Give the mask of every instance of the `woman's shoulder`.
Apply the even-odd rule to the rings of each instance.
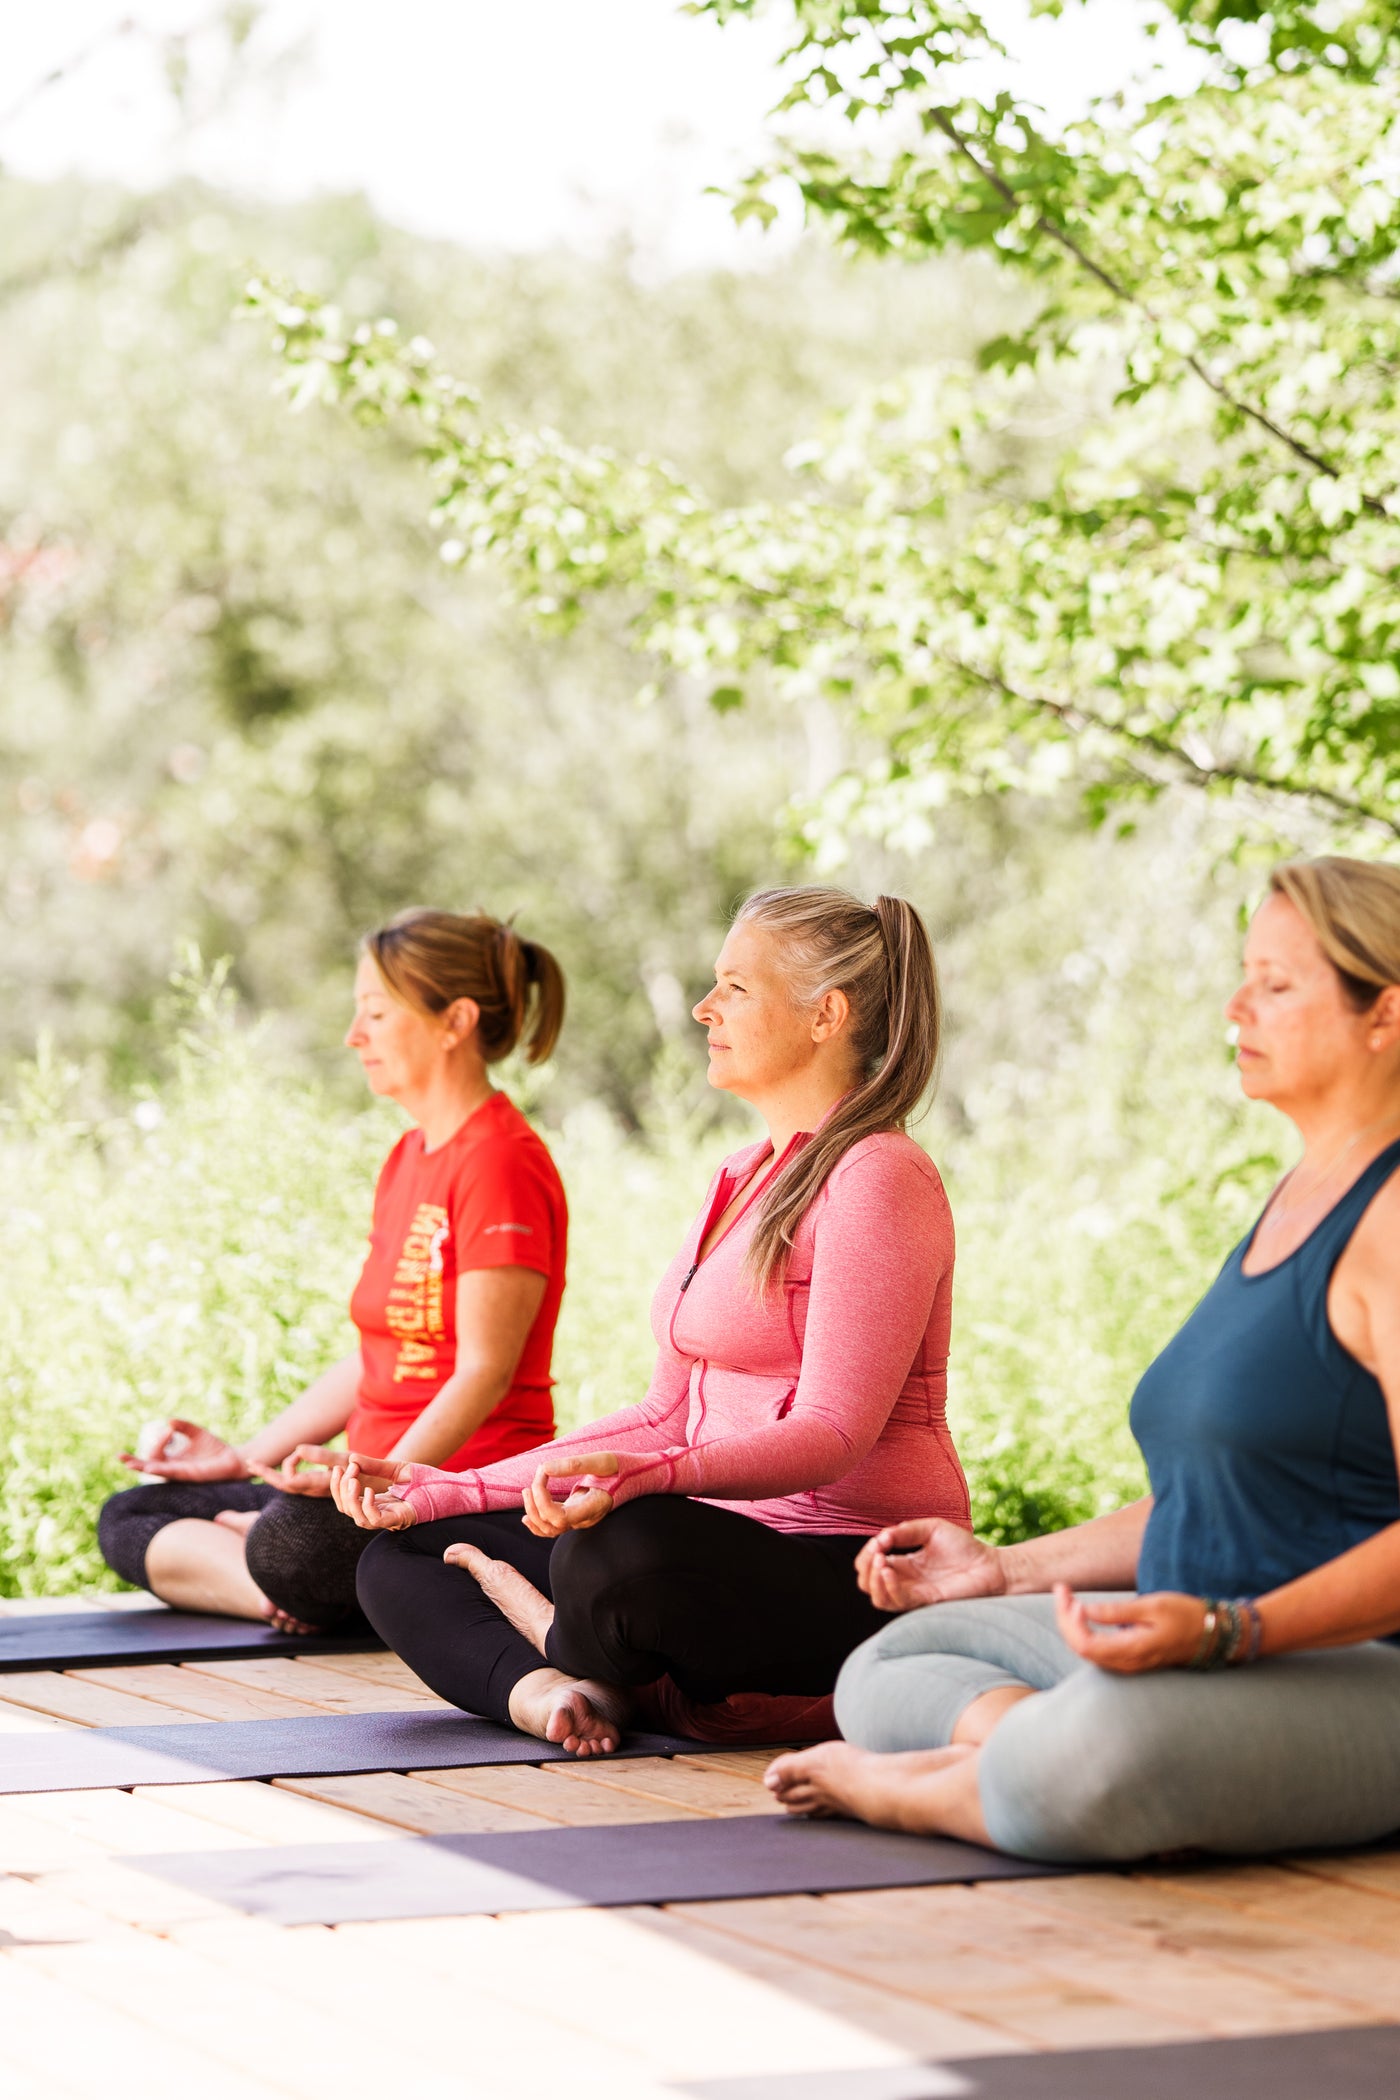
[[[720,1162],[712,1178],[712,1186],[723,1176],[743,1178],[749,1175],[771,1149],[770,1141],[765,1138],[750,1143],[725,1156]]]
[[[557,1170],[546,1141],[507,1095],[498,1091],[484,1109],[470,1119],[453,1143],[459,1155],[453,1163],[472,1176],[495,1169],[507,1174],[524,1170],[544,1171],[552,1178],[557,1178]]]
[[[451,1191],[479,1190],[483,1185],[546,1183],[563,1191],[557,1167],[544,1140],[505,1093],[498,1092],[469,1118],[445,1144],[426,1152],[421,1130],[411,1129],[396,1142],[380,1172],[380,1189],[406,1182],[440,1201],[452,1200]]]
[[[929,1154],[904,1131],[886,1130],[871,1133],[851,1145],[832,1169],[824,1188],[831,1202],[857,1202],[869,1198],[902,1200],[945,1212],[949,1205],[939,1170]]]
[[[402,1132],[385,1157],[379,1172],[379,1182],[382,1187],[411,1167],[412,1163],[423,1156],[422,1131],[414,1127]]]

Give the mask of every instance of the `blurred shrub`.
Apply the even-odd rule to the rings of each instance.
[[[368,1217],[368,1188],[388,1132],[385,1118],[331,1116],[312,1088],[270,1074],[258,1039],[232,1027],[217,980],[187,983],[169,1086],[136,1099],[127,1115],[90,1121],[74,1112],[80,1075],[46,1055],[25,1071],[0,1136],[9,1203],[0,1219],[0,1449],[0,1592],[25,1594],[108,1581],[96,1552],[93,1517],[102,1496],[132,1479],[115,1461],[147,1419],[188,1414],[238,1436],[297,1394],[310,1376],[349,1345],[346,1301]]]

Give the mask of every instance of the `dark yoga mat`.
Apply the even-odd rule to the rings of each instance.
[[[247,1779],[417,1770],[514,1763],[537,1764],[568,1759],[567,1752],[507,1727],[462,1712],[356,1713],[233,1722],[207,1722],[0,1735],[0,1796],[107,1787],[125,1788],[224,1778]],[[713,1746],[668,1736],[637,1733],[626,1737],[617,1757],[713,1752]]]
[[[648,1904],[1033,1877],[1067,1871],[1012,1859],[951,1840],[917,1838],[848,1823],[759,1816],[401,1839],[372,1844],[323,1844],[130,1858],[126,1864],[259,1917],[285,1924],[326,1924],[572,1908]]]
[[[136,1610],[0,1616],[0,1672],[101,1667],[153,1661],[176,1662],[273,1656],[360,1653],[380,1650],[384,1645],[372,1632],[292,1636],[249,1621],[170,1610]]]
[[[1260,2036],[952,2060],[931,2064],[743,2077],[676,2085],[673,2090],[691,2100],[1393,2100],[1400,2087],[1400,2028],[1377,2026]]]

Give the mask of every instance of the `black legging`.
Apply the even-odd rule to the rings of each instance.
[[[222,1510],[261,1512],[246,1537],[245,1552],[250,1575],[264,1595],[290,1616],[324,1631],[360,1619],[355,1590],[356,1565],[373,1535],[359,1528],[327,1498],[292,1496],[257,1480],[203,1484],[166,1482],[135,1487],[109,1497],[98,1517],[98,1542],[106,1563],[127,1581],[149,1589],[145,1558],[153,1537],[169,1523],[186,1518],[212,1519]]]
[[[887,1621],[858,1588],[852,1563],[864,1536],[780,1532],[746,1516],[680,1497],[647,1497],[622,1506],[594,1528],[543,1541],[526,1530],[518,1510],[445,1519],[376,1537],[358,1566],[359,1603],[376,1631],[438,1694],[467,1711],[506,1721],[512,1687],[545,1660],[569,1675],[640,1687],[668,1674],[682,1691],[703,1702],[740,1692],[819,1695],[830,1691],[846,1655]],[[544,1657],[514,1629],[466,1570],[443,1562],[445,1547],[468,1542],[514,1567],[557,1606]]]

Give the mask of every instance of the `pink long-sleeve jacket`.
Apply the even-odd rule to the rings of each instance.
[[[758,1212],[752,1201],[701,1262],[697,1253],[712,1224],[772,1153],[766,1141],[726,1159],[652,1302],[652,1324],[659,1348],[654,1374],[643,1400],[539,1448],[460,1474],[414,1464],[404,1496],[419,1521],[515,1506],[545,1454],[616,1452],[620,1471],[597,1481],[619,1503],[647,1494],[682,1494],[730,1507],[779,1530],[867,1535],[914,1512],[971,1523],[966,1482],[946,1423],[946,1378],[954,1255],[953,1221],[940,1176],[928,1156],[907,1135],[887,1131],[862,1139],[841,1158],[798,1226],[782,1286],[759,1299],[741,1268]]]

